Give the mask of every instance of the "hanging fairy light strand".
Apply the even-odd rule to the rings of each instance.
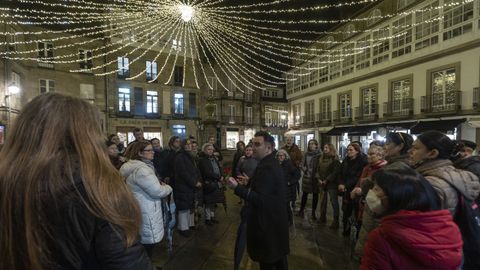
[[[341,66],[342,61],[349,61],[366,50],[370,50],[390,40],[404,37],[411,28],[443,21],[442,9],[465,5],[474,1],[468,0],[432,5],[376,16],[360,16],[342,19],[308,19],[307,15],[299,19],[281,19],[281,14],[308,14],[347,7],[353,8],[383,1],[375,0],[344,1],[320,5],[312,4],[303,7],[289,8],[284,7],[299,0],[276,0],[243,5],[235,4],[233,0],[111,0],[107,3],[96,0],[75,0],[52,2],[36,0],[17,0],[27,7],[0,8],[0,22],[11,27],[0,33],[9,38],[0,42],[0,46],[7,45],[17,45],[16,50],[0,51],[0,57],[21,61],[34,61],[53,64],[79,63],[85,60],[78,57],[78,48],[87,49],[93,53],[89,60],[105,58],[110,59],[89,68],[71,69],[72,72],[91,72],[100,77],[120,72],[116,57],[130,57],[129,66],[148,56],[161,67],[150,82],[171,83],[176,66],[182,66],[184,75],[181,86],[186,86],[186,73],[192,72],[197,89],[204,83],[210,88],[214,87],[208,77],[213,77],[223,89],[232,90],[229,86],[240,91],[253,91],[295,80],[299,77],[309,75],[330,65]],[[357,23],[373,20],[379,21],[414,15],[421,13],[432,13],[431,19],[399,25],[388,25],[387,33],[373,40],[371,33],[386,31],[383,25],[372,29],[358,29],[340,28],[334,31],[323,31],[304,29],[304,25],[323,25]],[[37,56],[43,50],[35,46],[39,42],[54,43],[55,54],[47,58]],[[145,66],[140,71],[130,75],[126,80],[134,80],[148,72]],[[325,39],[326,35],[350,36],[344,40]],[[318,35],[317,39],[297,38],[301,34]],[[351,36],[365,34],[361,41]],[[293,65],[292,61],[304,63],[300,65]],[[61,30],[54,28],[60,24]]]

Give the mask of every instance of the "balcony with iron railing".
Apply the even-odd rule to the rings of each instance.
[[[328,126],[332,125],[332,112],[330,111],[322,113],[320,113],[316,114],[316,119],[315,119],[318,126]]]
[[[251,94],[237,93],[227,92],[229,93],[218,93],[209,95],[207,98],[211,100],[221,100],[219,99],[226,100],[232,100],[241,101],[249,103],[256,103],[260,102],[260,99],[258,95]]]
[[[313,114],[309,115],[306,115],[301,117],[301,126],[306,127],[314,127],[315,125],[315,115]]]
[[[273,127],[284,128],[288,127],[288,122],[287,118],[283,119],[278,119],[270,118],[268,119],[262,118],[262,122],[264,127]]]
[[[356,107],[355,110],[355,120],[361,122],[363,122],[374,121],[378,119],[378,113],[379,105],[377,104],[369,104],[371,105]]]
[[[299,127],[301,124],[301,120],[302,120],[300,116],[301,115],[297,115],[293,117],[293,126],[295,127]]]
[[[384,113],[383,112],[383,117],[389,119],[397,119],[410,118],[413,116],[414,100],[413,98],[406,98],[402,99],[399,99],[393,100],[390,102],[385,102],[384,105],[383,109]]]
[[[458,112],[461,108],[461,91],[446,91],[448,92],[436,93],[431,95],[423,96],[421,98],[421,112],[425,114],[439,115],[446,114],[453,114]]]
[[[221,117],[221,123],[227,125],[237,125],[244,124],[244,121],[242,116],[233,116],[225,115]]]
[[[343,110],[338,110],[333,112],[333,122],[336,124],[347,124],[352,122],[352,115],[350,107],[349,109]]]

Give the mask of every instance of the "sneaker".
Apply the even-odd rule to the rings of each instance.
[[[205,220],[205,224],[209,226],[212,226],[213,224],[214,223],[210,220]]]
[[[297,212],[297,216],[301,218],[304,218],[304,212],[305,211],[301,210]]]

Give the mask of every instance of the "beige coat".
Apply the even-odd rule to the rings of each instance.
[[[428,180],[435,190],[440,199],[442,208],[450,210],[453,215],[458,202],[458,198],[456,190],[451,185],[455,186],[463,195],[465,197],[469,199],[473,199],[477,198],[480,192],[480,183],[478,177],[473,174],[473,173],[455,168],[450,160],[444,159],[439,159],[435,160],[427,161],[415,169]]]

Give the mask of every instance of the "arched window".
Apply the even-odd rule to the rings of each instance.
[[[369,16],[369,21],[368,19],[367,25],[370,26],[374,24],[380,20],[382,15],[381,11],[378,9],[376,9],[372,11]]]
[[[355,34],[355,26],[353,24],[349,24],[349,26],[348,24],[344,31],[344,36],[343,34],[344,39],[346,39],[350,37]]]

